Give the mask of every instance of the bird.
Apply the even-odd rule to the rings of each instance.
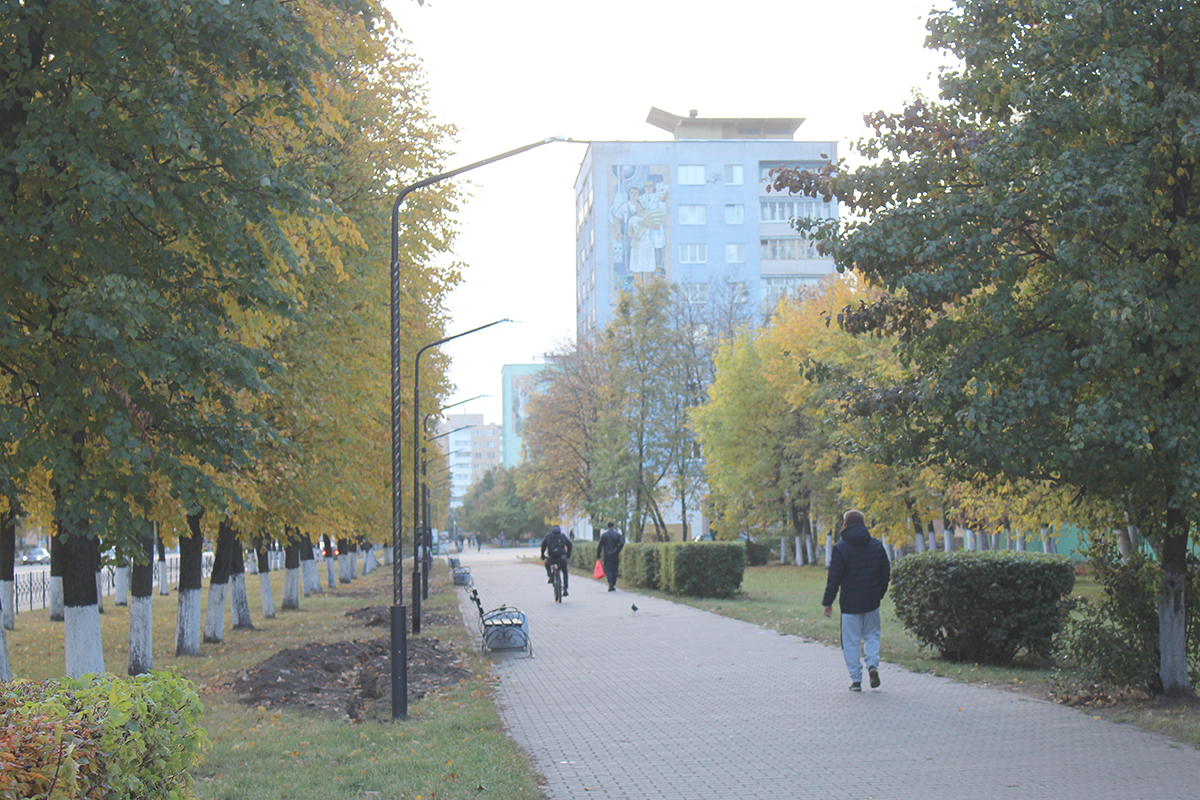
[[[634,613],[635,613],[639,610],[637,605],[632,603],[631,608]]]

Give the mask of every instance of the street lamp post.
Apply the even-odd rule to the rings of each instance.
[[[419,517],[420,491],[420,471],[416,468],[420,461],[421,434],[420,427],[420,377],[419,366],[421,357],[425,351],[445,343],[511,320],[504,318],[451,336],[445,337],[425,345],[419,349],[415,357],[414,374],[413,462],[414,466],[413,488],[414,508],[414,562],[412,578],[412,631],[414,635],[420,632],[421,620],[421,584],[420,543],[422,536],[421,522]],[[430,533],[426,529],[423,533],[427,540]],[[429,541],[424,544],[428,552]]]
[[[403,558],[402,540],[401,411],[400,375],[401,371],[400,334],[401,327],[400,312],[399,213],[402,203],[411,192],[494,162],[499,161],[555,141],[571,141],[561,137],[550,137],[471,164],[427,178],[401,188],[394,200],[391,216],[390,308],[391,372],[392,537],[393,558],[393,604],[391,608],[391,665],[392,719],[407,719],[407,650],[406,609],[402,604]]]

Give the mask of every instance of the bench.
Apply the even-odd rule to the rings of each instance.
[[[478,610],[480,622],[480,633],[483,646],[489,650],[526,650],[532,657],[532,649],[526,615],[515,608],[504,606],[486,612],[476,589],[472,587],[470,595]]]

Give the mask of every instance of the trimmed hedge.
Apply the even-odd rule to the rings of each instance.
[[[597,555],[598,543],[591,541],[579,540],[575,540],[573,546],[570,561],[570,565],[590,572],[593,570]]]
[[[620,577],[628,585],[639,588],[660,588],[661,556],[661,548],[665,546],[660,543],[627,543],[620,554]]]
[[[190,768],[200,761],[200,751],[208,740],[198,722],[203,709],[189,681],[165,671],[127,679],[104,673],[84,680],[65,679],[35,683],[21,681],[0,685],[0,797],[69,797],[126,800],[184,800],[193,797]]]
[[[710,542],[670,543],[662,546],[661,588],[676,594],[698,597],[730,597],[738,591],[744,576],[746,561],[746,550],[744,544],[740,542]]]
[[[898,561],[893,568],[891,591],[898,618],[923,645],[936,649],[943,658],[953,661],[1008,665],[1022,649],[1034,658],[1051,655],[1055,638],[1062,629],[1073,602],[1067,599],[1074,586],[1074,567],[1066,556],[1004,551],[961,551],[951,553],[929,552],[910,555]]]

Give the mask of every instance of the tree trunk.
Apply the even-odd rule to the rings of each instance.
[[[179,539],[179,572],[177,622],[175,642],[175,656],[188,655],[196,656],[200,655],[201,627],[201,598],[203,538],[200,528],[200,521],[204,513],[202,509],[197,514],[187,514],[188,535]]]
[[[1131,534],[1132,526],[1117,529],[1118,537],[1118,547],[1122,564],[1127,565],[1133,552],[1133,540]]]
[[[15,626],[15,608],[13,604],[15,569],[16,513],[11,510],[0,516],[0,630],[13,630]]]
[[[152,601],[154,585],[156,538],[153,523],[147,520],[144,524],[142,561],[135,560],[131,569],[129,613],[128,672],[130,676],[148,673],[153,669],[152,626]]]
[[[1165,531],[1162,537],[1162,581],[1158,608],[1159,624],[1160,677],[1162,681],[1164,694],[1171,697],[1193,697],[1188,673],[1185,588],[1187,579],[1188,523],[1182,512],[1168,507]]]
[[[313,592],[322,593],[319,575],[316,568],[316,564],[311,539],[305,536],[300,541],[300,559],[301,577],[304,597],[309,597]]]
[[[245,580],[245,566],[242,543],[235,533],[234,547],[231,556],[229,583],[231,623],[234,630],[241,630],[254,629],[250,613]]]
[[[324,534],[323,539],[324,543],[323,554],[326,569],[327,585],[330,590],[336,589],[337,585],[335,565],[336,561],[333,544],[329,536]]]
[[[157,568],[158,594],[163,596],[168,595],[170,591],[166,558],[165,553],[165,546],[161,536],[156,534],[155,539],[158,559]]]
[[[65,672],[68,677],[79,678],[86,674],[105,672],[97,595],[94,540],[77,533],[65,536],[62,544],[63,568],[62,576],[65,630]]]
[[[57,534],[51,536],[49,549],[51,554],[49,595],[48,600],[48,612],[50,621],[64,621],[63,594],[63,583],[62,579],[64,559],[61,535]]]
[[[300,587],[300,564],[299,545],[295,542],[289,542],[285,548],[285,569],[284,586],[282,606],[283,610],[297,610],[301,607],[299,603]]]
[[[225,611],[233,549],[236,545],[236,534],[227,517],[219,523],[217,540],[215,548],[213,566],[210,579],[203,635],[203,643],[222,643]]]
[[[269,551],[260,538],[256,538],[253,545],[256,556],[263,618],[274,619],[276,615],[270,578]]]

